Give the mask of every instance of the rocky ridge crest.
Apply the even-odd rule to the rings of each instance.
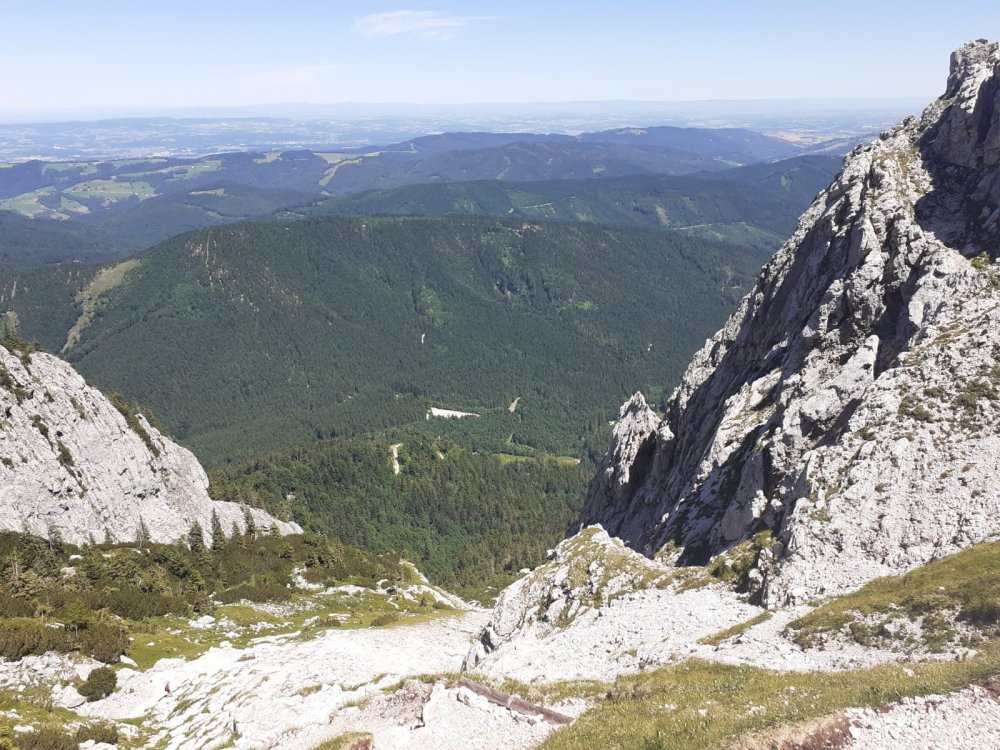
[[[845,158],[843,171],[804,214],[793,236],[763,269],[757,283],[727,324],[696,355],[659,419],[638,393],[623,409],[610,450],[588,493],[580,527],[598,523],[636,549],[684,564],[700,564],[764,531],[776,540],[757,560],[753,595],[764,604],[781,605],[850,590],[877,576],[899,572],[981,541],[1000,530],[1000,493],[995,482],[1000,461],[1000,271],[995,262],[1000,254],[1000,45],[979,40],[953,53],[946,93],[926,109]]]
[[[206,473],[192,453],[163,436],[138,413],[133,427],[100,391],[88,386],[70,365],[46,353],[22,354],[0,346],[0,528],[49,538],[56,534],[69,543],[137,540],[144,526],[151,541],[169,542],[185,536],[196,521],[209,541],[213,511],[226,531],[244,531],[247,513],[261,530],[276,529],[280,534],[302,533],[297,524],[280,521],[260,509],[210,500]]]

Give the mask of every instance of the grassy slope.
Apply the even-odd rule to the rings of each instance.
[[[818,719],[852,706],[880,706],[907,696],[945,693],[1000,672],[1000,647],[993,643],[975,658],[964,662],[938,662],[908,666],[892,665],[840,673],[786,673],[745,666],[734,666],[695,660],[618,680],[609,690],[605,686],[597,706],[569,728],[556,733],[541,746],[545,750],[580,750],[599,747],[609,750],[699,750],[732,747],[739,739],[787,725]]]
[[[946,646],[959,636],[956,624],[993,636],[1000,635],[1000,582],[996,575],[1000,560],[1000,541],[983,544],[933,562],[902,576],[876,579],[855,593],[829,601],[789,626],[797,641],[804,646],[814,645],[829,637],[843,636],[861,643],[886,647],[928,647],[933,650]],[[920,637],[909,636],[910,642],[903,642],[892,626],[893,621],[907,621],[920,623]]]
[[[993,574],[1000,562],[1000,543],[994,542],[973,547],[900,576],[878,579],[857,592],[831,600],[791,626],[793,631],[807,632],[814,638],[821,632],[850,631],[850,625],[876,613],[914,619],[953,611],[952,617],[979,630],[979,652],[968,660],[884,665],[874,668],[832,673],[790,673],[692,660],[650,672],[620,678],[614,685],[557,685],[546,688],[554,693],[583,692],[595,696],[596,706],[571,727],[558,732],[541,746],[546,750],[565,750],[598,747],[616,750],[629,748],[685,750],[733,746],[738,740],[783,726],[818,719],[852,706],[878,706],[910,696],[944,693],[1000,673],[1000,642],[997,638],[997,615],[1000,611],[1000,589]]]

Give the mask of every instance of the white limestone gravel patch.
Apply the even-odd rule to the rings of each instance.
[[[804,649],[784,634],[788,624],[810,612],[812,607],[803,606],[771,611],[771,617],[715,646],[697,642],[760,615],[763,610],[721,586],[710,586],[681,592],[671,589],[648,589],[627,594],[599,608],[586,611],[565,628],[553,628],[550,623],[534,621],[526,625],[478,661],[473,671],[493,679],[511,678],[526,682],[545,682],[584,679],[612,681],[618,676],[691,658],[784,671],[845,671],[904,661],[952,660],[970,657],[974,652],[962,649],[937,653],[919,652],[907,654],[836,639],[821,648]]]
[[[812,607],[800,606],[772,612],[771,618],[715,646],[691,643],[683,655],[730,664],[748,665],[785,671],[840,671],[872,667],[880,664],[907,661],[949,660],[969,655],[952,652],[903,654],[897,651],[867,647],[860,644],[839,640],[825,644],[823,648],[803,649],[783,634],[787,625],[811,611]]]
[[[930,696],[906,699],[886,709],[849,709],[846,714],[850,721],[849,730],[851,738],[843,748],[857,750],[911,750],[915,748],[925,748],[937,750],[964,750],[968,748],[1000,748],[1000,704],[994,691],[980,686],[971,686],[944,696]]]
[[[348,703],[361,701],[407,676],[454,671],[489,613],[476,611],[411,626],[327,631],[310,640],[258,642],[248,648],[216,647],[194,660],[164,659],[145,672],[124,668],[118,671],[119,687],[109,698],[80,707],[80,714],[114,720],[142,717],[149,736],[146,744],[169,750],[230,745],[240,750],[264,748],[296,750],[308,746],[302,737],[319,733],[329,739],[338,733],[323,731]]]
[[[527,750],[537,745],[557,727],[533,717],[524,716],[492,703],[462,687],[448,688],[440,682],[432,686],[411,683],[406,684],[397,692],[387,696],[380,696],[361,706],[347,709],[339,713],[321,733],[316,731],[302,737],[312,743],[351,732],[368,732],[372,734],[374,750],[510,750]],[[558,705],[559,710],[574,716],[580,715],[587,705],[577,701]]]
[[[759,609],[740,600],[736,594],[718,587],[708,587],[681,592],[665,589],[648,589],[624,595],[601,607],[583,612],[568,627],[553,629],[546,624],[534,622],[496,650],[486,655],[476,667],[476,672],[494,678],[510,677],[525,682],[547,682],[582,679],[612,680],[621,674],[674,661],[688,654],[698,639],[743,622],[758,613]]]

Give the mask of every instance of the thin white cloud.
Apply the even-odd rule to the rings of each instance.
[[[461,16],[448,13],[432,11],[399,10],[390,12],[374,13],[357,18],[352,27],[353,32],[366,37],[382,37],[406,34],[413,34],[426,39],[445,40],[453,38],[460,29],[474,23],[496,19],[491,16]]]

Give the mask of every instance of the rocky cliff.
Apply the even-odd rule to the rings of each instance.
[[[207,476],[193,454],[164,437],[139,414],[129,414],[128,419],[97,390],[88,386],[67,363],[44,353],[11,352],[0,345],[0,528],[48,537],[57,533],[67,542],[136,540],[144,526],[152,541],[172,541],[187,534],[193,523],[198,521],[208,538],[213,511],[217,514],[226,533],[245,529],[245,513],[250,515],[259,529],[275,528],[282,534],[302,532],[297,525],[278,521],[261,510],[209,499]]]
[[[763,604],[779,605],[851,589],[874,577],[904,570],[981,540],[1000,530],[1000,421],[1000,183],[1000,46],[977,40],[954,53],[945,94],[925,110],[846,157],[842,172],[805,213],[792,237],[762,271],[756,285],[727,324],[698,353],[659,417],[638,394],[622,408],[610,451],[588,493],[581,525],[598,523],[636,549],[681,564],[699,564],[766,531],[773,542],[760,547],[749,588]]]

